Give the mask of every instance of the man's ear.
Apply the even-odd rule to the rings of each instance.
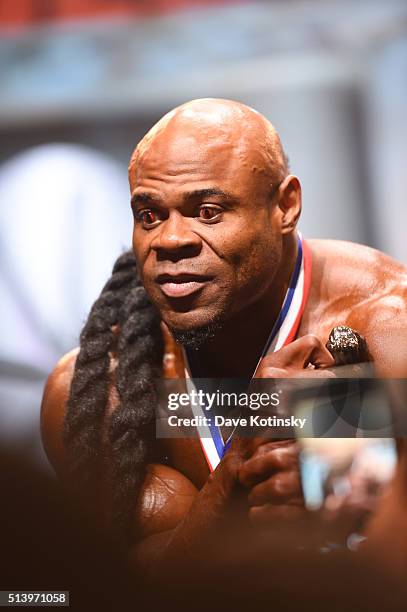
[[[281,219],[282,227],[282,233],[287,234],[293,231],[297,224],[301,211],[302,204],[301,191],[301,186],[298,178],[293,175],[288,175],[283,181],[280,186],[277,204],[281,211],[282,215]]]

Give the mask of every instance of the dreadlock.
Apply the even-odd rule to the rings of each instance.
[[[119,257],[114,266],[112,274],[94,305],[80,336],[80,350],[76,361],[64,425],[64,440],[69,456],[69,467],[72,479],[83,494],[92,489],[91,484],[100,472],[102,461],[101,445],[102,425],[108,402],[110,354],[116,343],[118,363],[116,373],[116,385],[120,404],[111,416],[108,432],[112,455],[111,479],[113,490],[113,531],[123,543],[130,531],[136,496],[143,480],[145,467],[152,457],[154,425],[154,412],[157,400],[154,378],[160,375],[163,347],[158,314],[150,302],[137,274],[136,261],[130,250]]]

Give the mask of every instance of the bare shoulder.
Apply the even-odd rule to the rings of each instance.
[[[310,245],[313,255],[313,301],[319,313],[320,318],[328,322],[327,325],[347,324],[366,336],[369,347],[376,361],[386,365],[386,371],[397,371],[397,360],[401,363],[407,356],[407,268],[382,252],[362,245],[348,242],[329,240],[311,240]]]
[[[361,292],[367,292],[377,294],[393,289],[402,291],[407,289],[407,268],[389,256],[380,251],[364,245],[350,242],[335,240],[310,240],[309,244],[313,254],[313,270],[319,280],[327,281],[331,284],[335,283],[338,287],[351,289],[356,288]]]
[[[380,301],[382,306],[388,305],[392,309],[400,309],[407,308],[407,268],[387,255],[375,249],[359,244],[341,241],[329,240],[311,240],[310,245],[313,256],[313,291],[315,300],[329,307],[337,306],[339,310],[351,312],[358,306],[367,307]]]
[[[62,473],[65,461],[65,454],[63,442],[63,426],[66,409],[77,356],[79,352],[79,348],[75,348],[60,359],[48,378],[45,386],[41,409],[41,432],[43,444],[48,458],[51,463],[57,472]]]

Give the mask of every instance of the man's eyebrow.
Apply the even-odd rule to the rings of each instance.
[[[138,203],[153,203],[151,202],[159,203],[159,199],[154,196],[153,195],[146,192],[139,192],[132,195],[131,200],[131,206],[133,206]]]
[[[236,198],[230,193],[222,190],[218,188],[214,187],[215,188],[209,188],[196,190],[186,193],[185,198],[189,200],[194,199],[203,198],[212,196],[216,196],[221,197],[228,200],[235,200]]]
[[[237,198],[230,193],[215,187],[212,188],[208,188],[195,190],[188,192],[184,195],[184,199],[187,200],[201,199],[207,197],[216,196],[224,198],[226,200],[233,201]],[[138,204],[152,204],[150,203],[160,204],[161,200],[152,194],[145,192],[136,192],[131,198],[131,206],[133,207]]]

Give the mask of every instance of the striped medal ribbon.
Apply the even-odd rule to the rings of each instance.
[[[298,238],[298,251],[295,265],[281,310],[274,324],[257,365],[253,377],[255,379],[261,360],[267,355],[273,353],[287,345],[295,339],[306,304],[309,292],[311,277],[312,259],[311,252],[307,244],[299,233]],[[194,416],[200,418],[198,422],[209,423],[197,426],[200,443],[210,471],[214,471],[230,445],[233,432],[225,442],[219,428],[215,423],[213,412],[209,410],[203,410],[201,405],[192,403],[191,408]],[[187,355],[184,349],[185,374],[187,391],[196,390],[193,380]]]

